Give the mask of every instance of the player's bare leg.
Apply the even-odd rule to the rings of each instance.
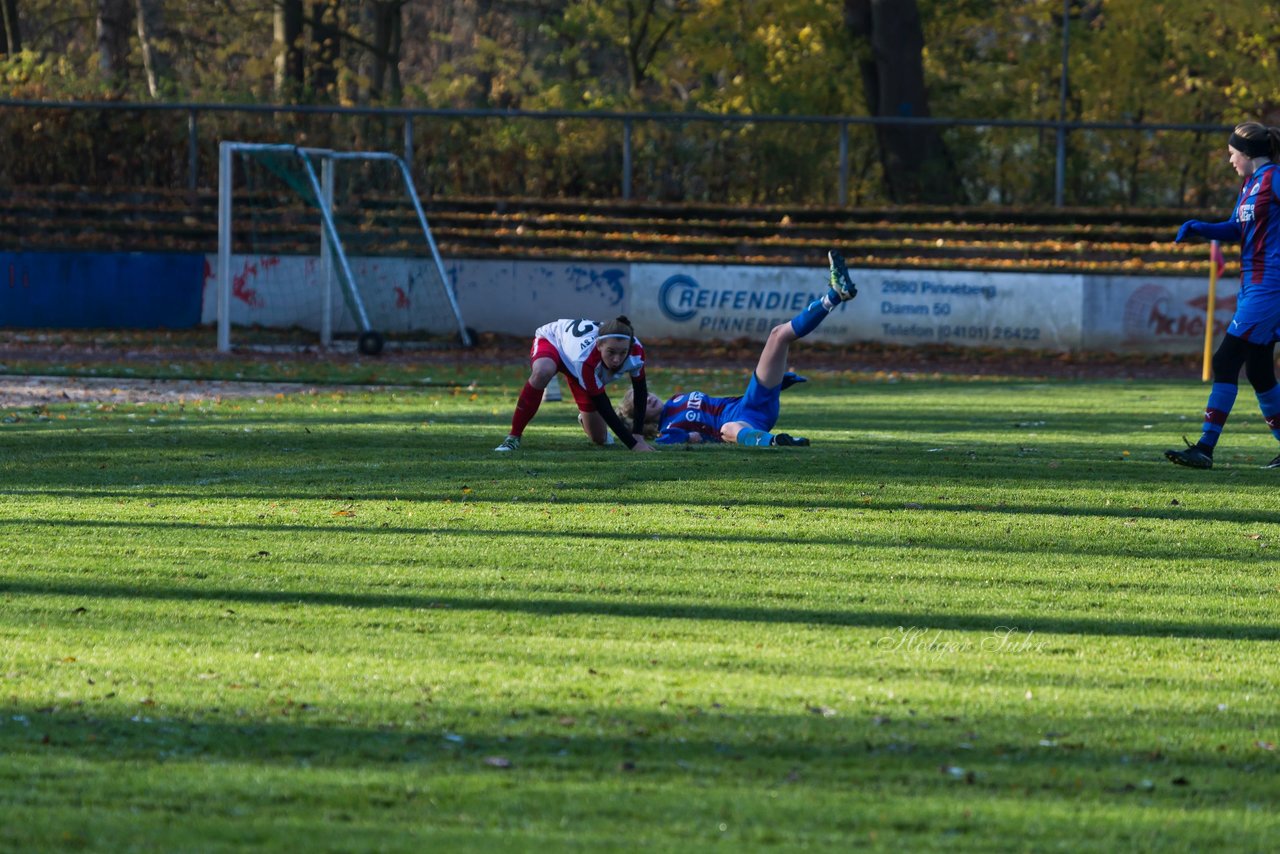
[[[612,444],[612,436],[606,423],[601,415],[597,412],[583,412],[579,411],[578,420],[584,432],[593,443],[599,445]]]
[[[780,384],[787,367],[790,344],[799,338],[789,321],[774,327],[770,332],[755,368],[755,373],[758,383],[765,388],[774,388]]]
[[[555,361],[549,358],[537,358],[532,363],[529,384],[540,391],[545,390],[557,374],[557,367]]]
[[[774,327],[771,331],[760,356],[755,372],[757,381],[766,388],[774,388],[782,382],[786,371],[790,343],[803,337],[815,330],[826,316],[841,303],[853,299],[857,292],[844,260],[838,251],[832,250],[828,253],[829,263],[829,287],[827,293],[790,321]]]

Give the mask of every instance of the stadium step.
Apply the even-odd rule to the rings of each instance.
[[[563,258],[812,265],[833,245],[841,247],[851,266],[1198,275],[1207,267],[1204,245],[1173,245],[1171,238],[1181,220],[1206,213],[1179,211],[1042,210],[929,208],[851,209],[492,198],[427,199],[422,202],[442,254],[452,258]],[[53,186],[0,188],[0,250],[168,251],[216,252],[217,198],[212,189],[189,192],[139,188],[112,191]],[[235,249],[283,254],[316,252],[318,227],[316,214],[293,200],[262,194],[250,205],[237,203],[238,215],[251,211],[259,238],[253,247],[241,245]],[[398,207],[370,199],[343,230],[350,254],[416,255],[428,252],[413,217]],[[1226,253],[1229,264],[1237,252],[1231,246]]]

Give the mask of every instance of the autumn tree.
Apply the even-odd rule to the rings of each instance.
[[[18,0],[0,0],[0,34],[3,38],[0,48],[5,55],[13,56],[22,50],[22,41],[19,26]]]
[[[845,0],[845,23],[858,49],[858,62],[866,104],[871,116],[919,118],[931,116],[922,60],[924,38],[916,0]],[[895,202],[953,203],[961,200],[962,188],[939,127],[919,124],[877,124],[876,136],[887,194]]]
[[[165,32],[164,13],[162,0],[137,0],[136,29],[145,73],[148,92],[154,98],[160,97],[171,73],[172,63],[172,43]]]
[[[400,62],[403,39],[403,16],[407,0],[366,0],[362,9],[361,28],[364,44],[361,72],[365,102],[377,102],[387,98],[397,102],[403,93],[403,84],[400,72]]]
[[[104,83],[113,88],[120,88],[126,83],[128,76],[128,63],[130,24],[132,17],[132,0],[97,0],[96,30],[99,72]]]
[[[274,92],[278,100],[289,102],[299,96],[305,83],[305,51],[303,39],[304,5],[303,0],[277,0],[273,9],[274,59]]]

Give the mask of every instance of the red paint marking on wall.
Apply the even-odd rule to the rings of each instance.
[[[232,295],[251,307],[259,307],[264,304],[258,296],[256,290],[249,287],[248,283],[249,277],[256,277],[258,270],[257,265],[246,262],[243,271],[232,278]]]
[[[395,285],[394,290],[396,294],[396,300],[395,307],[398,309],[409,309],[411,304],[408,296],[404,289]]]

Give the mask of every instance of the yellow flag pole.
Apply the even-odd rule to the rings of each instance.
[[[1209,381],[1212,373],[1211,368],[1212,350],[1214,333],[1216,298],[1216,287],[1218,276],[1217,254],[1216,249],[1218,241],[1211,241],[1210,256],[1210,271],[1208,289],[1208,299],[1206,309],[1205,336],[1202,369],[1202,381]]]

